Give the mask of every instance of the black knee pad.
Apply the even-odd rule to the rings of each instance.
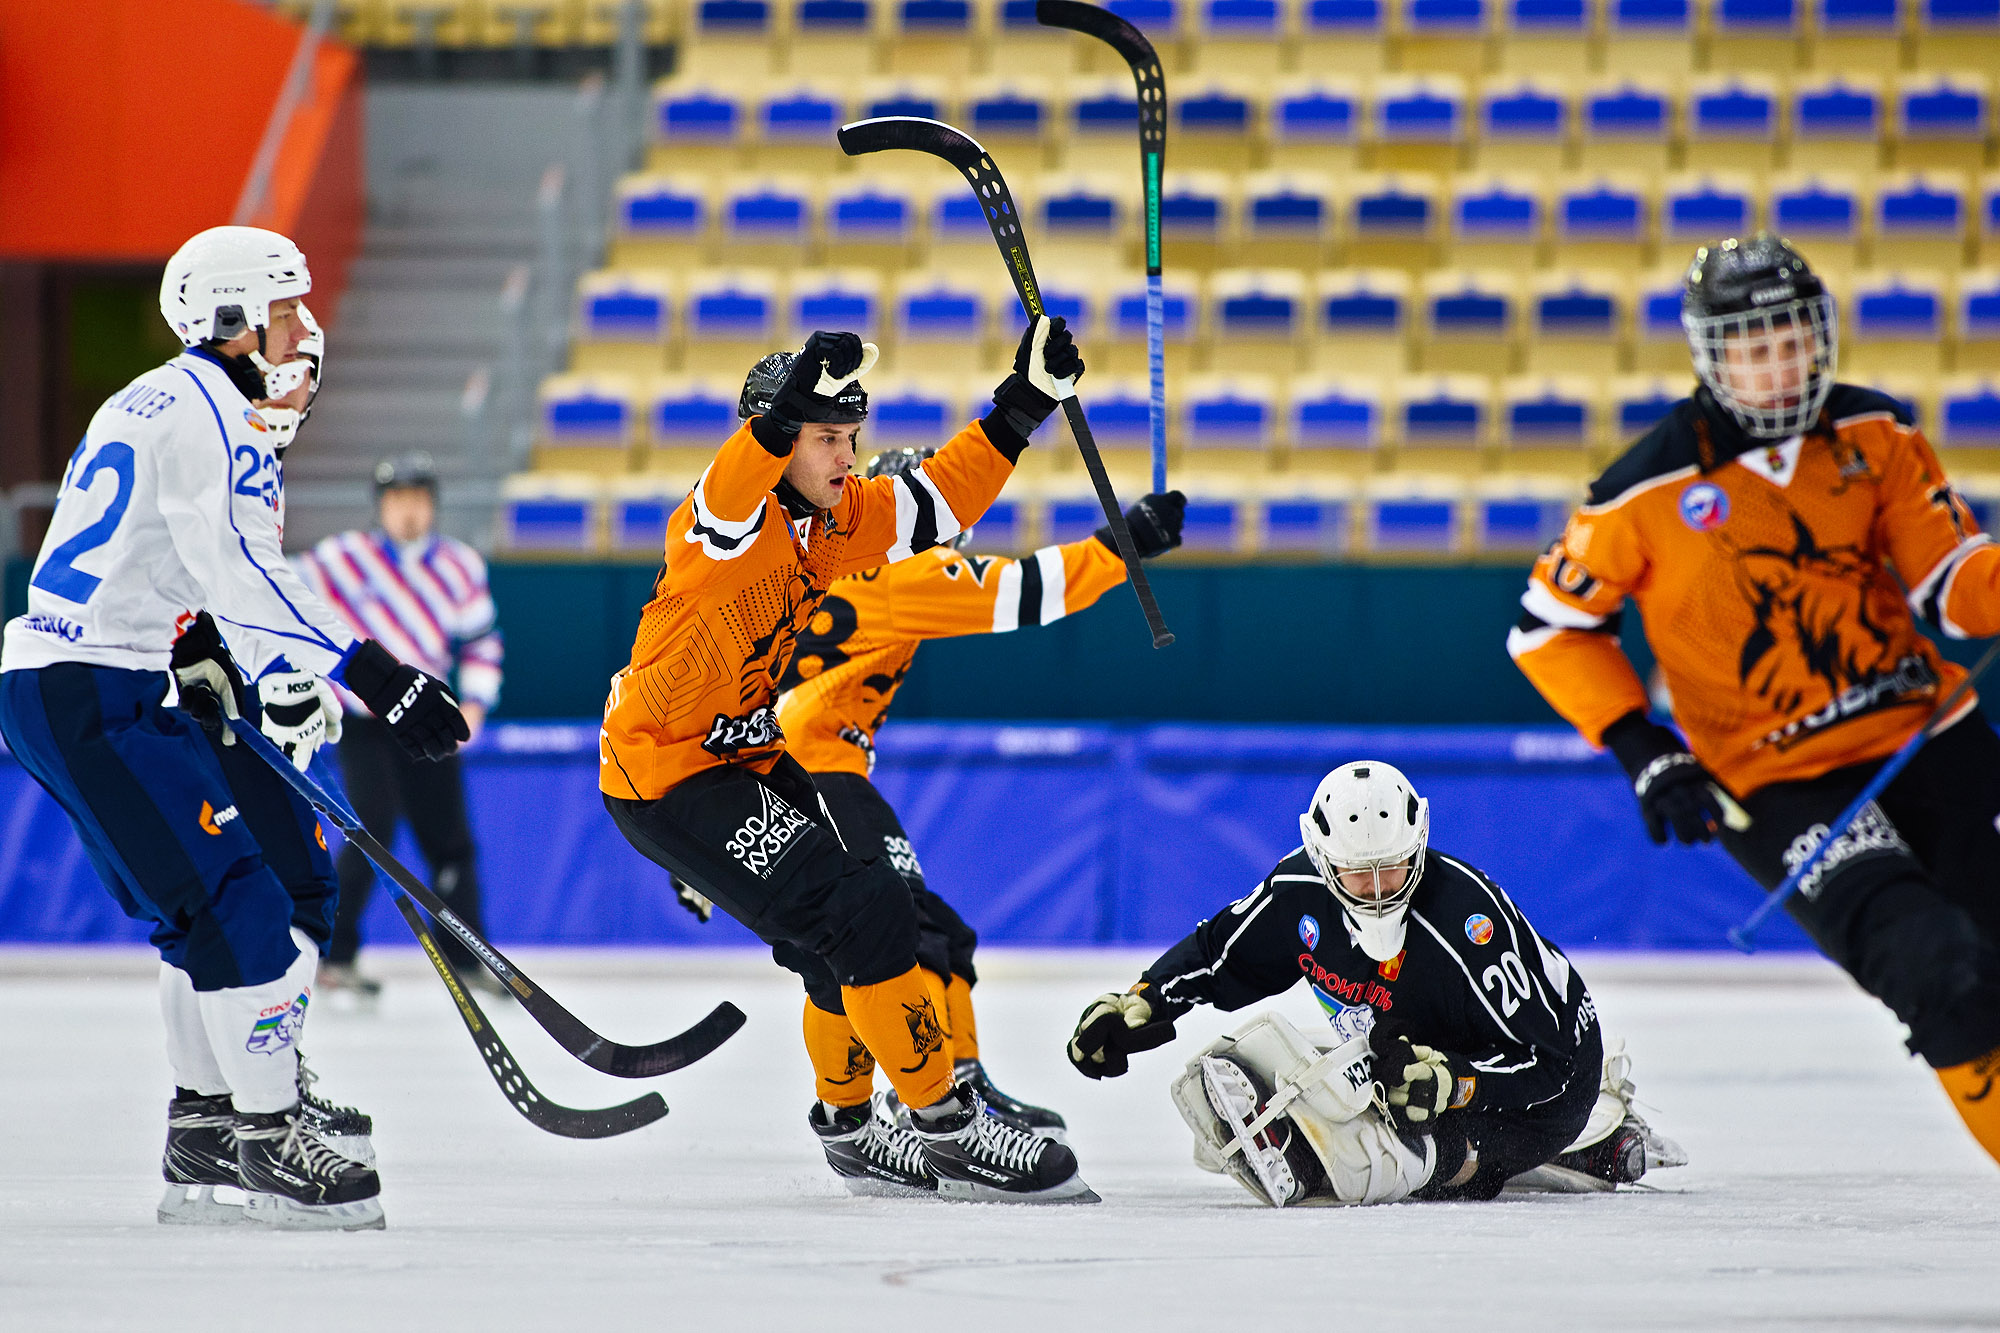
[[[916,965],[919,940],[919,919],[907,882],[885,862],[857,863],[827,888],[810,910],[815,919],[810,941],[841,985],[873,985],[897,977]]]
[[[839,983],[827,961],[791,941],[782,940],[772,945],[775,962],[799,975],[808,997],[815,1006],[829,1013],[844,1014],[844,1004]]]
[[[2000,957],[1966,912],[1943,899],[1927,882],[1913,877],[1878,886],[1856,906],[1846,932],[1844,957],[1836,957],[1868,992],[1883,1001],[1909,1028],[1908,1048],[1936,1068],[1965,1062],[2000,1044]]]

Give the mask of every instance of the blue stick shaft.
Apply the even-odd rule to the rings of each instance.
[[[1167,489],[1166,472],[1166,403],[1164,365],[1164,301],[1161,275],[1156,272],[1148,275],[1147,300],[1147,324],[1150,379],[1150,425],[1153,481],[1152,492],[1161,493]]]

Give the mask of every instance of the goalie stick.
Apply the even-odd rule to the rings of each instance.
[[[1756,933],[1763,923],[1797,891],[1801,883],[1862,813],[1906,766],[1939,724],[1944,721],[2000,654],[2000,639],[1994,640],[1967,675],[1902,746],[1883,765],[1797,867],[1788,876],[1744,922],[1728,931],[1730,943],[1746,954],[1754,951]]]
[[[1076,0],[1038,0],[1035,11],[1039,24],[1085,33],[1112,46],[1130,67],[1136,85],[1140,159],[1145,216],[1148,354],[1150,377],[1150,411],[1153,492],[1166,491],[1165,379],[1164,366],[1164,298],[1162,282],[1160,211],[1163,168],[1167,128],[1167,103],[1162,65],[1152,44],[1137,27],[1105,8]]]
[[[590,1029],[506,959],[376,841],[347,806],[291,763],[257,728],[240,719],[234,723],[235,734],[313,806],[331,818],[342,831],[387,876],[398,899],[411,898],[460,941],[513,993],[530,1016],[573,1056],[592,1068],[621,1078],[644,1078],[675,1071],[708,1055],[742,1027],[746,1016],[731,1003],[724,1002],[686,1032],[640,1048],[613,1042]]]
[[[985,148],[952,126],[928,118],[895,116],[863,120],[840,127],[837,140],[849,157],[899,148],[938,156],[961,172],[980,200],[993,237],[1007,265],[1016,292],[1031,322],[1045,313],[1015,203],[1000,172]],[[1124,518],[1078,398],[1073,394],[1061,403],[1152,636],[1156,650],[1173,642],[1136,553]]]

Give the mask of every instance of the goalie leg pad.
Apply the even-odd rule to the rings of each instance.
[[[1280,1015],[1262,1013],[1195,1056],[1172,1087],[1175,1105],[1195,1136],[1195,1161],[1202,1169],[1231,1174],[1262,1200],[1280,1206],[1310,1201],[1351,1204],[1393,1202],[1424,1186],[1436,1164],[1435,1146],[1426,1138],[1413,1148],[1396,1133],[1379,1106],[1365,1036],[1328,1048],[1314,1043]],[[1309,1148],[1318,1168],[1302,1154],[1301,1148]]]

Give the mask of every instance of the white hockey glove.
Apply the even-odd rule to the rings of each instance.
[[[341,734],[342,708],[326,679],[304,671],[268,675],[257,683],[263,714],[261,730],[302,772],[307,770],[314,753],[322,743],[339,741]]]
[[[1411,1041],[1405,1034],[1384,1034],[1379,1027],[1370,1036],[1376,1078],[1383,1084],[1389,1111],[1398,1128],[1427,1134],[1435,1132],[1440,1117],[1448,1110],[1462,1108],[1470,1103],[1477,1089],[1477,1075],[1459,1072],[1460,1058]]]
[[[1093,1079],[1123,1076],[1129,1069],[1128,1055],[1163,1045],[1175,1037],[1172,1019],[1155,1018],[1152,1004],[1143,993],[1129,992],[1103,994],[1086,1007],[1067,1047],[1068,1058],[1078,1071]]]

